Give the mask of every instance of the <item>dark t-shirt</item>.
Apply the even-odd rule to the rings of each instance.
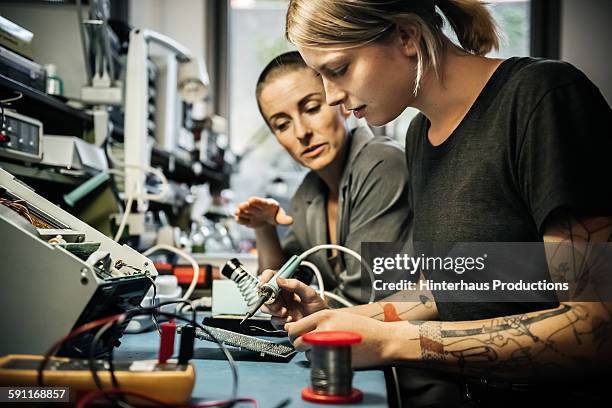
[[[581,72],[568,63],[530,58],[510,58],[500,65],[458,127],[443,144],[433,147],[426,138],[430,122],[421,113],[412,121],[406,137],[406,152],[410,184],[410,198],[414,213],[414,240],[424,242],[542,242],[544,221],[556,208],[567,207],[594,214],[612,215],[612,171],[609,164],[612,153],[612,111],[599,91]],[[525,312],[543,308],[543,304],[505,303],[444,303],[438,305],[441,320],[471,320]]]

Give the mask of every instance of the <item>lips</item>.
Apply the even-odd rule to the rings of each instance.
[[[326,143],[319,143],[321,144],[317,144],[310,146],[302,152],[302,156],[309,158],[317,156],[322,150]]]

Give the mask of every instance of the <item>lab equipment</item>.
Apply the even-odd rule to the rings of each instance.
[[[303,341],[312,345],[311,356],[311,386],[302,390],[302,398],[307,401],[330,404],[340,404],[355,403],[362,400],[364,394],[359,390],[352,387],[353,373],[351,363],[351,345],[360,343],[362,339],[361,335],[347,331],[321,331],[317,332],[310,332],[302,336]]]
[[[138,392],[173,405],[182,405],[189,402],[195,382],[195,370],[191,364],[181,364],[171,361],[164,364],[158,364],[156,360],[144,361],[117,361],[113,363],[115,376],[122,390]],[[71,397],[65,401],[75,402],[84,392],[98,390],[92,377],[91,368],[88,359],[74,359],[51,357],[43,376],[45,386],[67,387]],[[0,357],[0,386],[23,387],[32,387],[37,385],[38,369],[43,357],[36,355],[11,355]],[[104,390],[113,388],[107,360],[95,360],[94,364]],[[135,400],[131,403],[142,402]]]
[[[231,346],[258,353],[263,357],[267,356],[282,359],[287,359],[294,355],[297,351],[292,347],[287,345],[279,344],[270,341],[247,335],[233,332],[228,330],[208,326],[204,326],[219,342]],[[200,339],[213,342],[215,341],[211,336],[200,328],[196,328],[195,337]],[[178,327],[178,332],[182,332],[184,326]]]
[[[40,121],[18,113],[5,109],[2,114],[2,119],[0,133],[0,156],[19,159],[30,162],[37,162],[41,160],[43,156],[43,126]]]
[[[19,353],[42,354],[59,338],[73,329],[91,321],[133,309],[138,307],[157,273],[152,263],[144,256],[125,245],[121,246],[96,230],[37,194],[4,170],[0,168],[0,234],[3,238],[0,248],[0,272],[4,276],[1,293],[3,317],[0,321],[0,354]],[[57,355],[73,357],[83,356],[90,347],[93,337],[91,331],[77,336],[64,343]],[[101,340],[95,355],[103,354],[117,345],[127,322],[114,330],[109,330]]]

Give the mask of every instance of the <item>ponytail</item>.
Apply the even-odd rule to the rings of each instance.
[[[461,47],[467,51],[477,55],[485,55],[493,49],[499,49],[499,42],[496,25],[494,20],[484,4],[477,0],[436,0],[436,4],[448,21],[456,34]]]

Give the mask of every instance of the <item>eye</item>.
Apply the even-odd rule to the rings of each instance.
[[[289,122],[287,121],[283,121],[285,122],[277,122],[275,125],[275,129],[281,132],[285,131],[288,127],[289,126]]]
[[[321,105],[319,104],[309,104],[308,106],[307,104],[305,111],[310,114],[314,114],[319,112],[321,107]]]
[[[348,64],[346,64],[335,70],[330,70],[329,73],[330,77],[334,78],[338,78],[342,76],[346,73],[348,66]]]

